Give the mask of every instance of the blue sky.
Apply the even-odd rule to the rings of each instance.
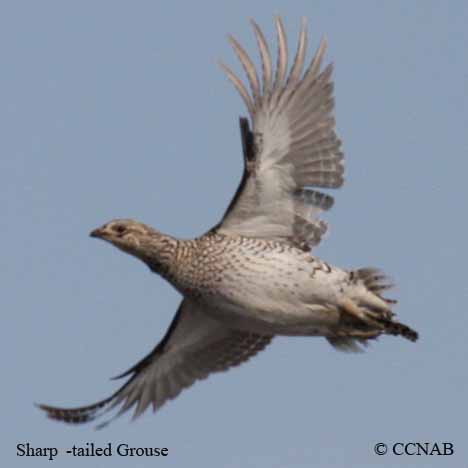
[[[466,219],[468,155],[468,38],[466,2],[407,2],[265,1],[261,2],[47,1],[2,2],[0,14],[0,87],[2,240],[1,307],[5,317],[2,329],[2,453],[9,466],[49,466],[50,461],[15,457],[17,443],[63,448],[94,442],[99,445],[124,442],[136,447],[169,447],[168,458],[131,460],[136,466],[277,467],[459,467],[466,463],[466,395],[468,391],[467,352]],[[149,412],[132,424],[126,415],[98,433],[89,426],[71,427],[49,421],[32,405],[35,401],[67,406],[90,403],[112,392],[117,384],[108,380],[143,357],[163,335],[180,301],[177,292],[135,260],[87,236],[90,230],[115,217],[133,217],[179,237],[193,237],[217,223],[238,184],[242,166],[237,116],[245,114],[242,102],[215,63],[220,59],[240,70],[225,38],[230,32],[257,58],[249,17],[255,18],[273,44],[273,13],[283,15],[290,47],[293,51],[301,16],[307,16],[312,50],[324,34],[330,43],[327,58],[335,62],[336,117],[347,160],[347,183],[336,195],[336,206],[327,216],[331,232],[315,254],[341,267],[378,266],[395,278],[398,316],[421,333],[417,344],[386,336],[361,355],[336,353],[322,338],[280,338],[266,351],[244,366],[194,385],[155,415]],[[456,454],[449,457],[377,457],[372,448],[378,442],[393,443],[402,441],[453,442]],[[83,459],[59,456],[60,466],[128,466],[128,458]]]

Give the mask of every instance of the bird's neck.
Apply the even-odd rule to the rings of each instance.
[[[176,255],[180,241],[170,236],[159,233],[157,235],[146,238],[140,242],[140,244],[136,250],[132,254],[144,262],[150,269],[152,271],[168,279],[171,277],[176,259]]]

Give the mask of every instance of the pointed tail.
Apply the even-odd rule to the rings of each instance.
[[[374,268],[362,268],[349,273],[351,282],[355,287],[350,298],[344,299],[341,305],[344,311],[353,316],[362,324],[365,323],[368,331],[373,329],[377,332],[393,335],[401,336],[411,341],[416,341],[419,334],[408,326],[397,321],[393,318],[395,314],[391,310],[392,305],[396,304],[396,300],[383,297],[382,293],[386,290],[390,289],[393,285],[386,275]]]

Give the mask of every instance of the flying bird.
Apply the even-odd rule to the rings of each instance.
[[[325,337],[332,346],[341,351],[360,351],[370,341],[382,335],[396,335],[415,341],[419,335],[411,328],[395,320],[394,301],[382,295],[391,285],[386,276],[375,268],[345,269],[333,266],[310,254],[327,230],[327,224],[318,216],[332,207],[334,199],[319,189],[337,189],[343,184],[344,165],[341,143],[335,131],[332,64],[322,67],[326,44],[323,38],[306,69],[307,24],[302,19],[297,48],[292,66],[288,69],[288,49],[283,21],[278,16],[275,20],[278,45],[275,66],[263,33],[256,23],[251,21],[261,57],[261,77],[246,50],[231,36],[229,40],[246,74],[250,91],[229,67],[221,65],[245,104],[249,116],[240,118],[244,171],[239,187],[220,222],[205,234],[190,240],[176,239],[142,223],[127,219],[114,220],[91,232],[91,236],[104,240],[144,262],[150,269],[170,282],[184,296],[175,317],[162,340],[148,355],[119,377],[127,377],[126,382],[111,396],[91,405],[74,408],[63,408],[39,405],[51,419],[72,423],[88,423],[115,409],[115,417],[134,407],[134,417],[139,416],[151,405],[154,411],[197,381],[245,362],[268,346],[275,335]]]

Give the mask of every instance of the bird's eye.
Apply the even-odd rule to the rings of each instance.
[[[120,235],[124,234],[126,230],[126,228],[125,226],[121,224],[118,224],[114,226],[113,229],[114,232]]]

